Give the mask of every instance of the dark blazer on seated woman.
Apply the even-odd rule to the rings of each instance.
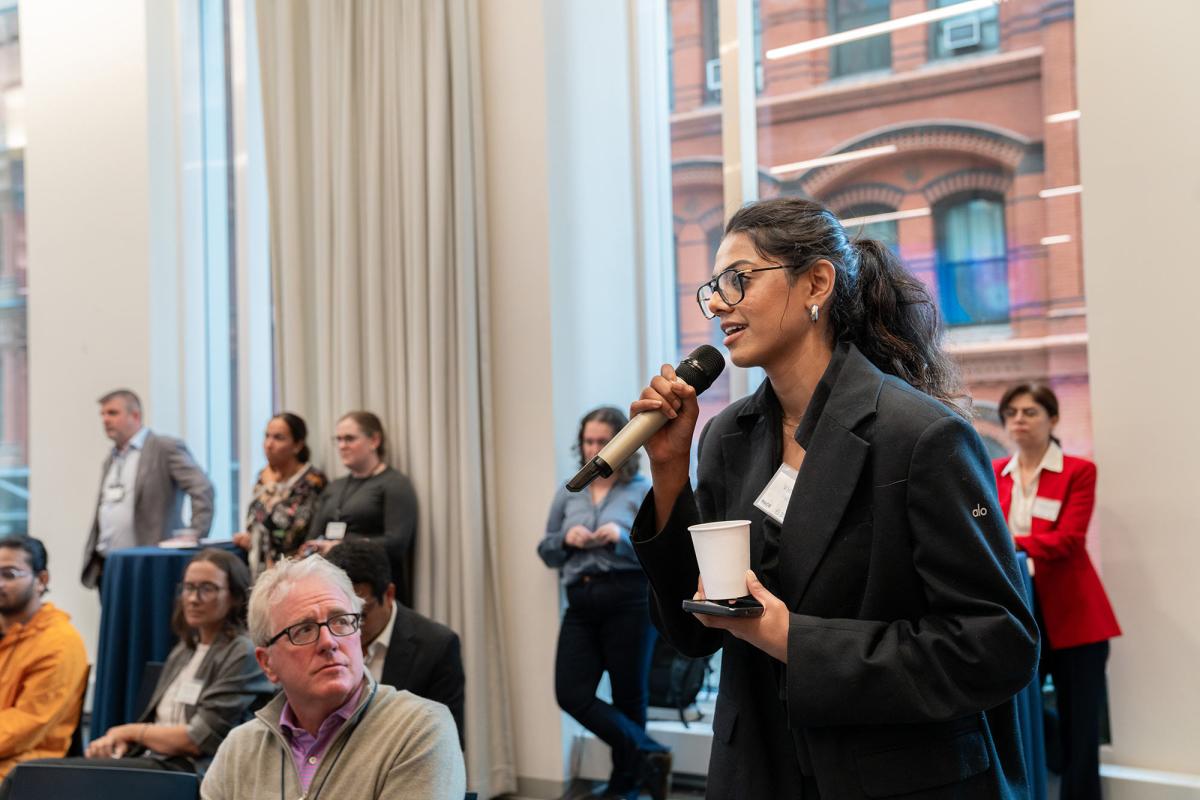
[[[1121,632],[1111,605],[1086,549],[1086,535],[1094,507],[1097,470],[1092,461],[1062,454],[1057,444],[1051,444],[1061,459],[1061,470],[1046,468],[1040,471],[1029,536],[1014,536],[1017,546],[1028,554],[1034,564],[1034,584],[1045,626],[1046,646],[1061,649],[1099,642],[1118,636]],[[1009,516],[1013,493],[1013,479],[1009,466],[1017,456],[998,459],[993,462],[1001,508],[1005,517]]]
[[[255,657],[255,645],[246,634],[223,636],[213,643],[196,670],[194,680],[202,686],[195,703],[182,703],[183,722],[187,725],[189,737],[203,753],[195,758],[174,756],[169,759],[187,761],[193,771],[202,775],[231,729],[250,719],[255,708],[275,694],[275,688],[263,673]],[[140,723],[156,723],[158,708],[168,690],[196,652],[181,640],[175,646],[168,656],[149,702],[136,721]],[[167,759],[151,752],[134,750],[127,755]]]
[[[794,435],[806,453],[781,526],[753,505],[780,465],[780,405],[769,381],[713,418],[700,436],[696,490],[684,487],[663,530],[655,533],[654,493],[649,494],[633,526],[633,543],[652,585],[652,617],[669,642],[689,657],[724,649],[707,788],[708,799],[801,797],[805,782],[815,782],[823,800],[892,797],[969,800],[1028,797],[1028,787],[1014,698],[1035,677],[1038,637],[981,441],[968,422],[925,394],[876,368],[854,345],[839,345]],[[731,634],[702,625],[679,605],[697,591],[698,568],[687,527],[700,521],[751,520],[751,570],[790,610],[787,665]]]

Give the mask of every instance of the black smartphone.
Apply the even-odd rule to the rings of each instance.
[[[764,607],[756,600],[751,597],[744,597],[733,600],[714,601],[708,600],[682,600],[682,609],[689,612],[729,617],[760,617],[764,612]]]

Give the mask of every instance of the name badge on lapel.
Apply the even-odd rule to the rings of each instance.
[[[203,683],[198,680],[191,680],[184,683],[177,691],[176,700],[183,705],[192,706],[196,705],[203,689]]]
[[[1056,521],[1061,510],[1062,501],[1049,498],[1040,497],[1036,497],[1033,504],[1031,513],[1032,517],[1046,520],[1052,522]]]
[[[780,467],[753,504],[765,513],[778,524],[782,525],[798,474],[797,470],[784,463]]]

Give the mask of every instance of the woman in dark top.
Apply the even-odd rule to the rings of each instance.
[[[656,800],[663,800],[670,769],[670,753],[645,733],[648,698],[648,680],[654,635],[649,619],[646,580],[628,537],[633,520],[650,484],[639,474],[636,454],[609,477],[594,480],[585,492],[573,493],[561,486],[555,495],[538,553],[547,566],[559,569],[568,599],[557,646],[555,680],[559,706],[612,748],[612,769],[604,797],[635,798],[643,784]],[[624,414],[616,408],[602,407],[589,412],[581,421],[576,449],[582,466],[591,460],[628,421]],[[611,705],[595,695],[604,671],[609,673],[612,691]]]
[[[304,542],[321,493],[328,483],[325,474],[309,463],[310,452],[306,442],[307,429],[304,420],[295,414],[285,412],[275,415],[268,423],[263,446],[268,465],[259,473],[248,509],[245,530],[234,534],[233,542],[248,553],[252,576],[256,576],[280,558],[293,555]]]
[[[342,462],[351,474],[332,482],[324,493],[320,507],[310,527],[304,551],[325,554],[345,536],[379,537],[387,551],[398,596],[408,607],[412,605],[411,557],[418,523],[418,502],[411,482],[407,476],[385,464],[385,436],[382,424],[375,414],[365,411],[353,411],[342,417],[335,428],[335,439]]]
[[[708,798],[903,798],[982,800],[1028,796],[1014,695],[1030,683],[1037,660],[1037,630],[1025,599],[1014,551],[999,509],[986,451],[970,423],[950,402],[958,391],[955,369],[939,346],[940,321],[927,290],[880,241],[850,241],[833,212],[799,197],[748,204],[731,217],[716,256],[714,277],[697,290],[704,315],[719,320],[732,361],[740,367],[762,366],[767,378],[755,393],[730,405],[707,424],[700,438],[695,491],[689,476],[693,433],[699,413],[695,392],[667,364],[631,407],[631,414],[660,409],[669,420],[646,444],[654,485],[634,524],[632,540],[652,586],[651,614],[662,635],[688,656],[724,651],[707,785]],[[704,598],[688,525],[737,518],[751,521],[749,591],[765,610],[761,617],[740,619],[683,612],[681,601]],[[755,505],[766,487],[787,502]]]

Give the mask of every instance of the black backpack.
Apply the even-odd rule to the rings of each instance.
[[[693,704],[705,681],[709,668],[709,657],[690,658],[681,654],[662,637],[656,637],[649,676],[649,702],[651,706],[677,709],[682,723],[689,726],[684,714],[687,707]]]

